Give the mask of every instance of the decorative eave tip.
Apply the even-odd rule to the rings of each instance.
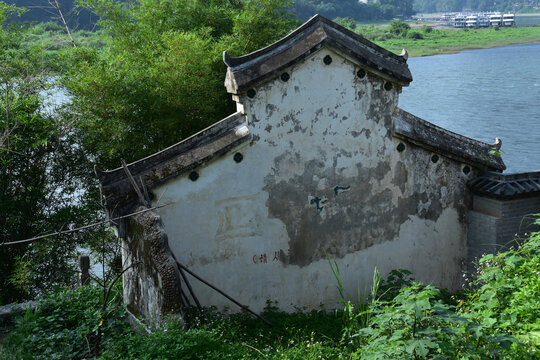
[[[231,67],[231,65],[230,61],[231,57],[228,54],[227,50],[226,50],[224,51],[223,52],[222,59],[225,64],[229,67]]]
[[[403,58],[406,62],[407,61],[409,56],[407,50],[403,48],[402,51],[399,56]]]
[[[492,151],[496,151],[498,152],[501,148],[502,144],[502,140],[500,138],[496,137],[495,139],[495,143],[491,144],[490,144],[492,148]]]
[[[270,45],[246,55],[232,58],[225,50],[223,54],[223,61],[228,67],[225,85],[229,93],[237,94],[281,72],[285,69],[299,62],[324,46],[329,46],[371,71],[376,75],[402,86],[407,86],[413,79],[407,64],[408,54],[405,49],[401,55],[397,55],[369,41],[362,36],[319,15],[315,15],[310,19],[285,37]]]

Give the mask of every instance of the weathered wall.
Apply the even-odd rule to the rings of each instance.
[[[246,113],[253,141],[240,146],[225,156],[196,169],[200,176],[195,182],[184,175],[152,189],[160,203],[171,201],[173,205],[159,209],[172,251],[188,267],[256,310],[261,310],[267,299],[276,300],[281,308],[332,306],[337,298],[336,284],[327,261],[327,256],[337,259],[347,296],[354,299],[358,290],[366,290],[372,277],[374,266],[378,266],[383,274],[397,267],[412,270],[416,279],[455,289],[460,285],[460,272],[466,257],[466,214],[470,201],[464,184],[474,173],[464,174],[460,164],[406,143],[403,152],[397,150],[400,140],[393,137],[392,113],[397,105],[399,88],[385,89],[385,82],[369,73],[363,78],[359,67],[330,49],[324,48],[287,70],[289,77],[278,77],[257,87],[254,97],[240,96],[239,107]],[[230,305],[225,299],[202,286],[195,286],[205,304]],[[328,66],[322,61],[329,54],[333,61]]]
[[[123,269],[128,269],[123,276],[123,282],[124,302],[128,310],[135,316],[141,316],[148,320],[150,326],[158,326],[163,316],[169,313],[176,313],[180,307],[180,277],[177,266],[171,256],[167,236],[162,227],[160,216],[150,211],[146,211],[128,219],[126,228],[128,229],[122,242]],[[136,210],[145,210],[142,206]]]

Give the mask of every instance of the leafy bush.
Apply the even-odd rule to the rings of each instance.
[[[405,37],[410,29],[410,25],[403,21],[397,20],[392,20],[390,23],[390,32],[393,34],[403,37]]]
[[[412,39],[419,40],[424,38],[424,37],[421,32],[415,31],[409,31],[407,34],[407,38]]]
[[[90,349],[94,343],[98,328],[102,326],[104,334],[111,335],[105,339],[104,345],[123,335],[129,329],[124,319],[124,313],[121,306],[121,294],[117,292],[117,296],[111,301],[106,309],[107,313],[112,310],[113,316],[109,316],[106,321],[103,321],[102,306],[102,290],[91,286],[86,286],[73,290],[63,290],[52,293],[45,297],[35,311],[28,310],[24,315],[16,321],[16,330],[6,337],[3,347],[4,351],[15,353],[20,352],[22,358],[28,358],[39,360],[80,358],[90,353]]]
[[[421,28],[421,31],[425,33],[429,33],[433,32],[433,27],[427,25],[423,25]]]
[[[35,312],[30,311],[17,321],[17,327],[0,345],[0,359],[55,359],[94,358],[88,350],[92,347],[99,325],[105,329],[99,359],[251,359],[256,358],[297,359],[346,358],[348,350],[341,346],[342,313],[319,311],[289,313],[279,312],[275,306],[268,306],[263,313],[264,317],[274,324],[270,327],[245,312],[229,315],[218,312],[214,309],[205,309],[203,316],[194,319],[191,330],[186,330],[177,320],[172,320],[152,334],[140,334],[132,331],[125,320],[119,296],[113,300],[107,310],[113,312],[103,324],[100,319],[101,312],[102,290],[91,287],[84,287],[79,289],[59,291],[46,297]]]
[[[386,279],[383,279],[379,287],[378,298],[380,300],[386,301],[390,301],[399,295],[401,289],[405,287],[409,287],[413,285],[414,279],[411,277],[412,273],[405,269],[400,269],[398,270],[391,270],[389,274]]]
[[[373,304],[372,309],[372,320],[370,324],[358,332],[362,342],[354,358],[359,359],[431,359],[435,357],[447,359],[470,358],[491,358],[499,349],[501,345],[507,346],[513,339],[505,336],[489,336],[483,332],[483,328],[473,323],[465,317],[456,315],[453,306],[443,303],[440,290],[430,285],[424,286],[419,283],[415,283],[410,287],[403,288],[397,297],[391,301]]]
[[[364,359],[395,359],[399,358],[430,359],[434,358],[449,359],[479,359],[490,358],[533,359],[538,358],[540,334],[540,284],[538,278],[540,266],[540,231],[522,240],[520,246],[495,255],[486,255],[479,261],[476,277],[471,289],[461,294],[457,310],[447,292],[417,283],[401,288],[404,284],[409,285],[409,271],[392,271],[388,279],[382,282],[378,298],[370,304],[369,311],[371,321],[349,337],[359,348],[353,356]],[[392,298],[399,287],[399,294]]]
[[[540,271],[540,232],[531,233],[528,238],[519,240],[520,244],[514,248],[494,255],[490,254],[483,256],[479,261],[475,280],[472,285],[474,290],[461,305],[461,312],[465,314],[471,314],[476,321],[483,324],[488,332],[509,334],[518,338],[526,347],[514,343],[513,352],[522,351],[521,358],[540,352],[540,283],[539,279]],[[535,224],[540,226],[540,220],[536,220]]]
[[[356,21],[350,17],[345,17],[343,18],[339,17],[332,20],[336,23],[351,30],[354,30],[356,27]]]

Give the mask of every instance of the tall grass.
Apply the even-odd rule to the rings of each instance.
[[[354,328],[369,326],[372,306],[376,303],[379,296],[379,290],[381,282],[381,279],[378,267],[374,268],[371,290],[362,292],[361,289],[357,289],[357,301],[355,305],[349,300],[346,299],[341,274],[336,260],[327,257],[330,267],[336,281],[336,285],[340,297],[338,300],[344,307],[343,316],[345,328],[349,328],[348,331],[351,331],[354,323]]]

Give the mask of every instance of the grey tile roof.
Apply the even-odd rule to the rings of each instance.
[[[226,154],[229,150],[250,139],[251,135],[245,121],[245,117],[242,113],[237,112],[184,140],[150,156],[127,165],[130,172],[138,183],[141,178],[145,185],[149,188],[189,171],[200,165],[205,163],[216,157]],[[100,183],[102,194],[105,198],[107,207],[111,210],[116,208],[120,214],[127,207],[131,206],[137,197],[124,169],[121,167],[110,171],[102,171],[96,168],[95,171]]]
[[[478,168],[501,171],[507,168],[500,156],[497,156],[491,153],[495,148],[500,147],[500,143],[496,144],[488,144],[447,130],[411,114],[401,109],[397,108],[393,116],[395,127],[395,136],[411,142],[428,150]]]
[[[412,76],[406,62],[406,56],[399,56],[369,41],[363,37],[319,15],[316,15],[284,38],[264,48],[240,57],[231,57],[224,51],[223,59],[228,68],[225,85],[230,93],[237,94],[291,66],[326,45],[335,48],[364,65],[374,73],[388,78],[399,85],[406,86],[412,81]]]
[[[497,198],[509,198],[529,196],[540,196],[540,171],[536,171],[534,172],[530,172],[507,174],[488,172],[468,182],[468,186],[473,193],[485,195]]]

